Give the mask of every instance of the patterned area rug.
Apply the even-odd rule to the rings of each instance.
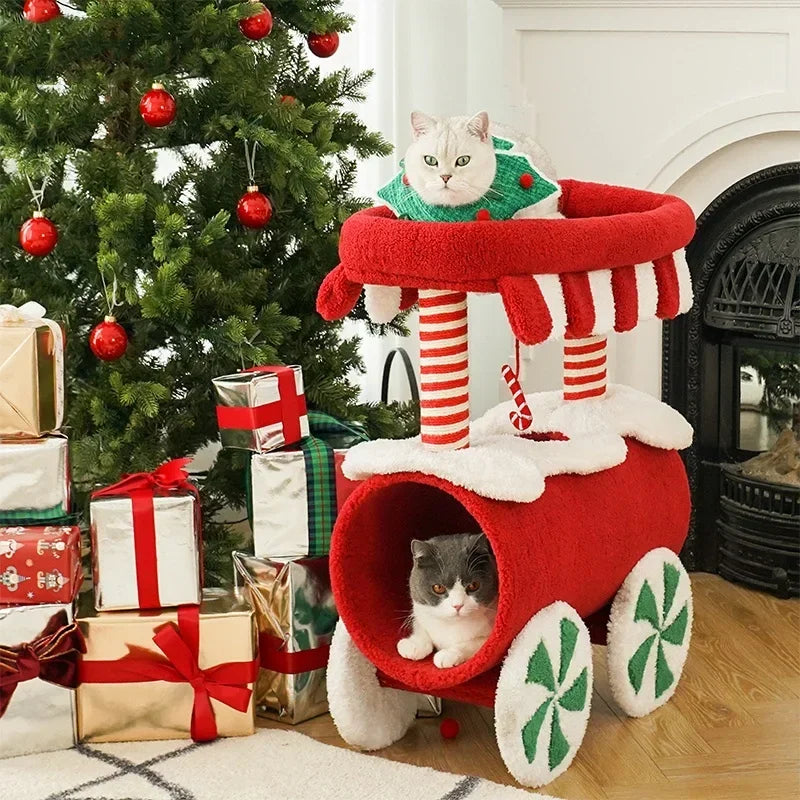
[[[380,756],[360,754],[318,742],[293,731],[264,730],[248,738],[222,739],[204,745],[173,741],[79,746],[71,750],[27,756],[0,761],[2,797],[29,800],[221,800],[229,797],[238,800],[370,800],[549,800],[544,796],[516,788],[503,786],[478,778],[459,776],[386,760]]]

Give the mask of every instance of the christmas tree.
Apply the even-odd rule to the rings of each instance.
[[[191,454],[218,437],[210,378],[256,364],[302,364],[309,406],[343,418],[364,422],[373,434],[401,434],[397,413],[384,407],[357,405],[358,390],[347,376],[362,367],[356,342],[314,313],[315,296],[322,277],[336,264],[339,225],[364,203],[352,194],[358,160],[390,152],[381,136],[369,131],[346,106],[361,99],[370,75],[341,70],[323,75],[319,59],[331,54],[354,20],[341,13],[339,0],[269,0],[268,6],[224,0],[72,0],[61,7],[51,0],[0,0],[0,302],[17,304],[36,299],[66,328],[68,373],[66,430],[72,442],[72,468],[80,506],[91,488],[116,481],[123,473],[150,470],[166,459]],[[228,577],[231,540],[227,528],[214,520],[221,508],[243,504],[245,453],[224,450],[201,480],[209,583]]]

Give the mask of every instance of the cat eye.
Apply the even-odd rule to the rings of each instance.
[[[468,584],[465,588],[468,593],[473,593],[480,588],[480,583],[477,581],[473,581]]]
[[[434,156],[430,155],[425,155],[424,160],[427,165],[433,167],[438,167],[438,160]]]
[[[471,156],[467,155],[462,155],[456,159],[455,164],[458,167],[463,167],[467,165],[471,160]]]
[[[434,584],[432,587],[433,592],[438,595],[443,595],[446,591],[446,586],[439,584]]]

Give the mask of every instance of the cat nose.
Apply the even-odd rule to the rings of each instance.
[[[463,607],[463,603],[461,604],[453,604],[453,608],[455,609],[456,613],[460,612],[460,611]]]
[[[448,175],[440,175],[441,178],[445,184],[446,185],[452,176],[451,174],[446,174]]]

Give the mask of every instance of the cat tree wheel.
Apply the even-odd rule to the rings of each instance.
[[[682,674],[689,648],[693,616],[693,604],[690,578],[678,557],[671,549],[661,547],[650,551],[634,566],[616,595],[610,612],[606,653],[611,690],[616,701],[625,713],[634,717],[645,716],[666,703],[674,693]]]
[[[417,699],[413,694],[395,689],[383,687],[379,684],[376,667],[360,652],[352,640],[342,620],[337,623],[331,644],[327,674],[327,687],[330,712],[337,729],[344,740],[352,746],[365,750],[377,750],[388,746],[404,736],[416,717]]]
[[[535,614],[513,641],[500,671],[495,703],[495,728],[500,753],[510,773],[523,785],[535,788],[549,783],[569,767],[583,741],[590,712],[593,674],[591,645],[588,629],[574,608],[564,601],[556,601]]]

